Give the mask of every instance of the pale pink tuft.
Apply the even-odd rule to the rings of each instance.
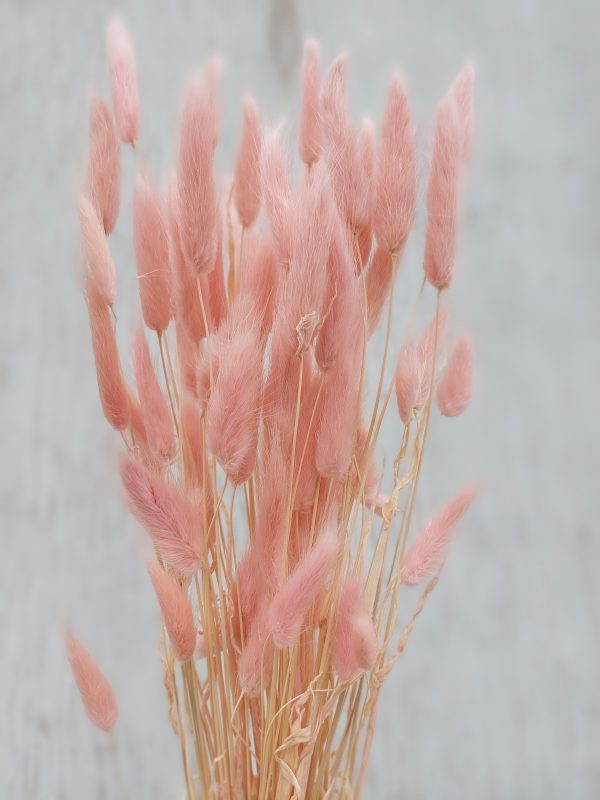
[[[412,342],[407,342],[400,350],[395,373],[395,389],[399,415],[405,425],[409,422],[413,411],[417,406],[420,394],[422,374],[422,365],[418,355],[417,349]]]
[[[375,330],[379,322],[389,294],[394,276],[395,266],[394,256],[387,250],[381,247],[377,247],[366,275],[367,311],[367,328],[369,337]]]
[[[281,577],[284,531],[286,522],[287,504],[286,488],[289,480],[289,466],[280,437],[275,433],[268,438],[264,445],[264,450],[258,482],[255,544],[256,560],[264,580],[270,587],[275,588]]]
[[[260,161],[262,137],[258,107],[251,96],[247,95],[244,99],[244,115],[241,141],[235,165],[234,182],[234,200],[239,218],[243,226],[247,228],[253,224],[259,212],[261,195],[260,176]]]
[[[180,430],[182,457],[184,463],[186,480],[193,486],[202,487],[205,467],[204,451],[201,426],[199,422],[201,415],[201,409],[195,398],[186,391],[181,398],[180,409]]]
[[[378,156],[375,185],[374,230],[379,246],[391,253],[398,253],[403,247],[413,223],[417,192],[417,177],[415,135],[410,113],[407,94],[402,79],[395,74],[390,81],[387,102],[381,126],[381,139]]]
[[[216,251],[214,267],[208,274],[207,279],[207,285],[209,301],[210,321],[212,327],[217,330],[227,313],[228,303],[225,286],[223,260],[222,221],[219,216],[216,227]],[[203,274],[200,281],[204,278]]]
[[[273,235],[280,261],[285,266],[289,265],[291,254],[291,244],[293,227],[292,204],[292,194],[289,171],[289,166],[286,161],[282,148],[280,131],[276,128],[266,136],[263,144],[261,162],[261,171],[262,193],[267,219]]]
[[[111,314],[108,306],[88,273],[86,281],[85,293],[89,314],[90,328],[100,397],[104,414],[109,423],[117,430],[121,431],[127,428],[130,422],[129,392],[123,377]]]
[[[172,567],[185,575],[192,575],[205,565],[205,550],[201,522],[201,513],[178,488],[167,483],[161,478],[125,454],[121,459],[120,471],[127,502],[132,513],[150,535],[161,556]]]
[[[121,140],[125,143],[134,144],[138,138],[139,132],[139,101],[135,57],[133,45],[129,34],[121,19],[114,17],[108,25],[107,36],[107,48],[112,90],[113,105],[116,123]]]
[[[149,447],[153,453],[168,462],[173,461],[177,452],[177,448],[173,426],[168,405],[157,378],[144,332],[140,329],[136,332],[133,351],[133,364],[138,395],[142,409]]]
[[[66,638],[66,646],[69,663],[87,715],[91,722],[100,729],[107,732],[112,730],[116,724],[118,717],[118,709],[113,689],[86,648],[85,648],[70,631]]]
[[[432,577],[442,566],[456,525],[472,503],[476,493],[474,487],[468,487],[463,490],[439,512],[430,521],[418,536],[404,559],[400,572],[400,578],[403,583],[411,585],[419,583]]]
[[[322,139],[320,109],[321,76],[320,78],[320,53],[318,44],[313,39],[309,39],[305,42],[302,75],[302,89],[299,128],[299,151],[301,159],[309,168],[319,159],[321,153]]]
[[[474,102],[473,98],[475,74],[474,66],[469,62],[461,71],[452,84],[450,91],[455,101],[462,130],[463,147],[462,152],[463,160],[466,160],[470,154],[472,145],[474,122],[474,115],[473,108]]]
[[[193,657],[196,645],[196,631],[191,603],[186,592],[182,587],[166,574],[157,562],[148,562],[147,569],[157,596],[163,621],[176,659],[181,662],[185,662]]]
[[[358,134],[357,143],[359,157],[365,177],[365,189],[368,194],[368,207],[369,211],[368,220],[365,225],[357,231],[357,242],[360,260],[360,267],[364,267],[368,262],[372,247],[373,233],[373,216],[374,194],[373,190],[375,163],[375,132],[373,124],[370,119],[364,119]]]
[[[262,690],[268,687],[272,669],[274,646],[264,621],[264,613],[260,613],[254,620],[251,626],[247,640],[240,657],[238,669],[240,685],[244,693],[249,697],[257,697]]]
[[[214,92],[203,73],[196,75],[189,85],[185,98],[181,124],[179,154],[177,172],[179,203],[179,232],[182,251],[192,271],[208,272],[214,268],[217,241],[216,230],[219,214],[213,172],[214,138],[217,125]]]
[[[262,366],[262,350],[259,333],[253,325],[242,330],[221,346],[219,354],[219,371],[208,404],[206,420],[207,444],[233,483],[238,484],[247,480],[252,473],[256,456],[261,404]]]
[[[171,273],[169,261],[169,244],[163,203],[158,190],[148,173],[144,171],[138,174],[134,191],[133,224],[134,242],[142,312],[145,323],[152,330],[162,332],[168,327],[171,313]]]
[[[92,202],[82,194],[79,199],[78,208],[82,247],[89,272],[99,292],[109,306],[114,305],[116,292],[116,270],[103,225]]]
[[[121,173],[119,141],[111,113],[105,103],[95,95],[91,100],[89,134],[89,151],[87,168],[86,189],[89,196],[103,225],[106,234],[110,234],[114,228],[118,216],[120,201],[120,179]]]
[[[246,235],[244,246],[244,268],[242,276],[243,289],[248,295],[252,302],[254,311],[260,324],[261,337],[265,338],[272,326],[275,306],[278,295],[279,282],[282,272],[278,263],[273,241],[269,232],[253,230]]]
[[[444,99],[438,108],[435,129],[431,168],[427,192],[427,224],[424,260],[424,268],[426,276],[431,285],[440,290],[448,287],[451,281],[454,269],[458,215],[458,200],[463,144],[463,134],[456,104],[451,95]]]
[[[292,646],[297,639],[313,604],[326,585],[327,579],[335,563],[339,549],[339,543],[336,535],[327,532],[319,538],[309,553],[303,557],[274,597],[268,609],[267,624],[277,647],[286,648]]]
[[[359,584],[353,577],[347,577],[341,590],[335,617],[333,638],[332,657],[334,668],[342,680],[347,680],[353,677],[358,671],[371,669],[375,661],[378,648],[377,637],[373,623],[365,607]]]
[[[471,342],[467,336],[463,336],[458,341],[453,351],[438,390],[437,399],[438,405],[442,414],[449,417],[457,416],[463,413],[468,406],[471,395],[472,382],[473,356]]]
[[[424,406],[428,398],[433,379],[434,361],[437,361],[437,356],[444,338],[447,326],[448,315],[445,308],[441,308],[436,321],[435,315],[431,320],[422,335],[417,347],[417,354],[421,365],[420,370],[421,375],[419,390],[416,401],[416,407],[420,408]]]

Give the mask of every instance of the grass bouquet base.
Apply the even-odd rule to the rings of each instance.
[[[318,45],[310,40],[305,45],[298,143],[302,174],[294,181],[281,130],[263,128],[254,99],[244,98],[242,135],[231,181],[217,179],[212,165],[219,135],[218,62],[212,59],[190,79],[183,101],[177,163],[162,192],[138,152],[138,91],[132,43],[120,20],[109,25],[108,44],[113,110],[97,97],[91,103],[89,157],[79,202],[87,304],[100,397],[105,417],[123,439],[120,473],[127,506],[148,534],[147,568],[161,611],[160,647],[170,724],[179,741],[187,798],[353,798],[361,795],[374,734],[381,686],[408,642],[415,621],[437,581],[455,526],[473,499],[473,489],[464,487],[415,534],[411,527],[431,415],[457,416],[469,405],[472,355],[468,336],[449,336],[444,298],[453,277],[459,198],[472,132],[472,69],[464,68],[441,101],[435,119],[426,198],[427,214],[423,281],[414,309],[427,292],[435,295],[435,315],[420,330],[413,312],[404,345],[396,355],[388,347],[394,319],[394,287],[414,216],[418,189],[415,133],[403,79],[393,74],[379,131],[366,119],[357,130],[347,112],[345,59],[339,58],[322,74]],[[138,164],[133,203],[133,237],[143,323],[132,335],[131,379],[124,373],[116,343],[116,271],[109,242],[119,214],[121,143]],[[117,705],[111,687],[90,655],[71,632],[66,643],[73,673],[91,722],[109,732],[117,722]],[[393,445],[389,496],[382,493],[375,445],[393,394],[404,432]],[[368,342],[381,321],[386,334],[377,384],[366,387]],[[420,585],[420,595],[406,594],[415,609],[406,629],[397,630],[401,587]]]

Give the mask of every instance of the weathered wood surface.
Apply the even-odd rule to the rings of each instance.
[[[479,477],[483,490],[409,646],[384,691],[366,798],[592,800],[600,796],[599,504],[598,343],[600,333],[598,56],[593,47],[600,19],[595,2],[378,2],[169,2],[133,0],[121,4],[137,41],[142,99],[142,151],[160,173],[173,155],[177,111],[184,75],[216,47],[227,57],[221,163],[230,165],[239,130],[241,92],[251,87],[268,120],[278,121],[297,97],[295,81],[301,39],[307,31],[321,38],[327,58],[346,47],[351,53],[351,100],[356,112],[380,115],[388,69],[399,64],[408,76],[425,145],[434,103],[467,55],[478,62],[477,144],[467,188],[459,275],[451,303],[456,319],[474,328],[479,389],[469,418],[434,427],[418,514],[446,496],[464,479]],[[182,791],[176,747],[166,721],[160,673],[154,654],[157,612],[135,547],[137,532],[120,505],[114,467],[117,442],[101,418],[78,279],[78,237],[73,202],[85,149],[86,99],[92,86],[108,96],[102,28],[114,2],[4,0],[0,5],[0,210],[2,337],[0,372],[2,435],[2,541],[0,565],[0,799],[23,800],[98,798],[178,798]],[[124,783],[119,786],[108,746],[84,720],[65,665],[61,629],[72,622],[114,680],[122,707],[117,743]],[[119,313],[127,337],[132,325],[135,283],[131,255],[129,182],[124,195],[124,213],[113,242],[120,275]],[[422,223],[413,237],[404,268],[412,289],[419,278]],[[384,440],[393,441],[400,429],[391,423]]]

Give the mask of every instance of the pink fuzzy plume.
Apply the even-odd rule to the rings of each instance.
[[[187,485],[202,487],[205,464],[204,457],[204,451],[201,426],[199,422],[201,415],[201,409],[195,398],[185,391],[181,396],[180,413],[180,430],[182,458],[184,463],[184,469]]]
[[[440,569],[443,563],[456,525],[472,503],[476,493],[474,487],[466,487],[435,516],[430,521],[418,536],[404,559],[400,572],[400,578],[403,584],[414,585],[430,578]]]
[[[289,462],[286,458],[281,440],[276,432],[269,437],[265,437],[258,482],[256,531],[254,547],[256,555],[256,560],[263,579],[270,588],[275,589],[281,577],[284,531],[286,522],[287,506],[286,488],[289,480]]]
[[[381,247],[377,247],[366,275],[367,309],[367,326],[369,337],[374,332],[378,324],[391,288],[395,269],[394,256],[388,251]]]
[[[120,18],[113,18],[109,24],[107,32],[107,48],[112,90],[113,105],[117,127],[121,140],[125,143],[134,144],[138,138],[139,128],[139,101],[135,58],[133,45],[129,33]]]
[[[155,372],[144,332],[140,328],[135,335],[133,354],[133,363],[138,395],[141,405],[149,445],[152,452],[167,462],[172,462],[176,456],[177,448],[173,426],[167,402],[161,389]]]
[[[86,281],[85,294],[88,308],[93,351],[100,397],[104,414],[109,423],[117,430],[121,431],[127,428],[130,422],[129,392],[123,377],[111,314],[108,306],[88,273]]]
[[[359,412],[360,367],[361,359],[362,338],[356,336],[347,346],[346,350],[327,375],[324,385],[318,429],[315,459],[318,472],[321,476],[329,478],[342,478],[348,473],[355,444]]]
[[[222,221],[219,216],[216,227],[216,255],[213,269],[208,273],[207,282],[210,312],[210,322],[214,329],[218,329],[227,312],[228,303],[224,278],[222,230]]]
[[[216,226],[218,222],[218,207],[213,174],[213,159],[217,118],[214,93],[203,74],[198,74],[190,84],[185,98],[181,125],[179,155],[177,171],[179,202],[179,229],[182,251],[192,271],[208,272],[214,268],[216,249]]]
[[[434,363],[437,358],[437,354],[444,339],[447,326],[448,315],[445,309],[441,308],[436,321],[435,315],[431,320],[422,335],[417,347],[417,353],[420,363],[420,383],[416,403],[417,408],[423,407],[427,401],[434,376]]]
[[[471,342],[467,336],[463,336],[457,342],[451,356],[438,390],[437,399],[438,405],[442,414],[449,417],[458,416],[465,411],[470,401],[472,382],[473,356]]]
[[[107,732],[113,729],[118,719],[118,709],[113,689],[90,654],[70,631],[66,638],[66,646],[69,663],[87,715],[92,723],[102,730]]]
[[[128,505],[132,513],[150,535],[161,556],[172,567],[185,575],[192,575],[205,565],[205,554],[200,509],[194,506],[182,492],[125,454],[121,459],[120,468],[121,477]]]
[[[348,112],[346,98],[346,72],[345,59],[341,57],[334,62],[325,79],[322,92],[321,103],[324,137],[324,150],[334,194],[341,216],[354,232],[364,227],[369,218],[369,194],[366,188],[368,184],[367,176],[360,161],[355,135]]]
[[[275,305],[278,294],[279,283],[282,272],[278,263],[272,238],[268,232],[254,230],[246,237],[244,245],[244,256],[243,289],[251,299],[254,311],[260,324],[261,337],[265,338],[272,326]]]
[[[191,604],[187,594],[180,585],[172,580],[156,562],[148,562],[147,569],[157,596],[163,621],[176,659],[181,662],[187,662],[194,654],[196,643],[196,631]]]
[[[299,127],[299,151],[301,159],[309,168],[319,159],[321,151],[321,138],[320,97],[321,86],[320,69],[320,53],[318,44],[312,39],[307,39],[304,48],[304,57],[302,75],[302,90]]]
[[[99,97],[95,96],[91,100],[89,134],[89,151],[87,168],[86,189],[89,196],[103,225],[106,234],[110,234],[114,228],[118,216],[120,201],[120,178],[121,172],[119,143],[113,119],[109,109]]]
[[[415,135],[411,119],[407,95],[402,79],[398,75],[394,75],[390,82],[387,102],[381,126],[381,141],[378,156],[375,191],[374,226],[378,245],[391,253],[398,253],[403,247],[413,223],[417,192],[417,177]]]
[[[261,194],[260,189],[260,158],[262,137],[258,107],[250,94],[244,98],[244,115],[241,141],[235,165],[234,182],[234,199],[237,212],[242,225],[247,228],[252,225],[259,211]]]
[[[273,642],[265,625],[263,611],[252,622],[247,640],[240,657],[238,669],[240,685],[244,693],[251,698],[259,695],[260,691],[268,687],[272,668],[274,647]]]
[[[464,138],[456,104],[451,94],[443,100],[438,109],[435,129],[431,167],[427,192],[427,210],[428,214],[424,260],[424,268],[426,276],[431,285],[440,290],[448,287],[451,281],[454,268],[458,217],[458,204],[459,186]]]
[[[341,680],[347,680],[354,676],[359,670],[368,670],[373,666],[377,652],[377,638],[373,623],[365,608],[359,584],[354,578],[348,576],[342,588],[335,617],[332,654],[333,665]]]
[[[267,624],[276,647],[287,648],[294,644],[313,604],[326,585],[326,581],[335,563],[339,549],[338,539],[334,534],[326,533],[320,537],[307,555],[303,557],[274,597],[268,609]]]
[[[291,256],[291,244],[293,227],[292,204],[292,193],[288,165],[283,154],[280,131],[276,128],[266,136],[263,144],[261,162],[262,194],[267,218],[276,246],[280,262],[287,267]]]
[[[395,387],[397,403],[400,417],[406,426],[408,423],[413,411],[417,406],[420,390],[422,374],[422,366],[415,345],[411,342],[407,342],[400,350],[395,373]]]
[[[167,198],[167,207],[170,233],[169,244],[169,255],[174,283],[175,305],[175,315],[178,322],[192,342],[198,342],[208,334],[204,321],[198,290],[198,279],[186,261],[181,246],[179,219],[179,207],[176,183],[171,183]],[[207,285],[205,274],[200,274],[199,279],[200,285],[203,289]],[[208,316],[209,309],[205,306],[205,311]]]
[[[474,123],[473,104],[473,98],[475,71],[472,64],[467,64],[461,71],[454,81],[450,91],[455,101],[462,130],[463,147],[462,152],[463,160],[466,160],[470,154],[472,144]]]
[[[219,353],[219,370],[208,404],[206,420],[206,433],[208,446],[216,457],[232,482],[236,484],[246,481],[253,471],[256,454],[261,403],[262,369],[262,350],[259,333],[253,325],[235,334],[230,341],[224,343]]]
[[[361,126],[357,139],[358,156],[366,179],[365,184],[368,200],[369,217],[367,223],[357,231],[357,241],[360,259],[360,266],[364,267],[368,261],[372,246],[374,193],[373,189],[375,162],[375,133],[373,123],[368,119],[364,119]]]
[[[97,214],[96,208],[89,199],[82,195],[79,199],[78,209],[82,246],[89,273],[102,297],[109,306],[114,305],[116,292],[116,268],[110,250],[104,228]]]
[[[152,330],[162,332],[168,327],[171,313],[171,278],[169,260],[169,245],[163,203],[157,188],[147,172],[140,172],[137,177],[134,194],[133,220],[134,242],[142,312],[146,325]]]
[[[315,348],[315,357],[320,369],[325,372],[332,366],[349,343],[356,341],[356,334],[362,322],[362,312],[358,286],[354,273],[354,260],[346,228],[336,213],[327,266],[327,286],[322,311],[322,322]]]

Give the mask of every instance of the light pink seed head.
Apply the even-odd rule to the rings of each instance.
[[[260,176],[260,160],[262,137],[258,107],[250,94],[244,98],[244,111],[242,136],[235,166],[234,189],[234,199],[239,218],[243,226],[247,228],[251,226],[257,217],[260,206],[261,193]]]
[[[98,291],[110,307],[114,304],[116,297],[116,270],[104,228],[95,206],[87,197],[81,195],[79,199],[78,208],[82,246],[89,273]]]
[[[302,161],[309,167],[319,159],[321,153],[322,139],[320,110],[321,72],[319,45],[313,39],[309,39],[305,42],[302,75],[302,87],[299,129],[299,151]]]
[[[150,577],[160,606],[162,618],[176,659],[181,662],[185,662],[193,657],[196,646],[196,631],[191,603],[185,590],[166,573],[157,562],[148,562],[147,569]]]
[[[438,405],[442,414],[449,417],[457,416],[463,413],[468,406],[471,396],[473,361],[473,355],[471,343],[468,336],[462,336],[455,345],[438,390],[437,397]]]
[[[110,234],[114,228],[118,216],[120,201],[120,183],[121,171],[119,142],[114,122],[110,110],[99,97],[93,96],[90,107],[89,140],[89,149],[86,182],[86,191],[103,225],[106,234]]]
[[[74,678],[87,715],[91,722],[100,729],[107,732],[112,730],[116,724],[118,717],[118,709],[113,689],[100,670],[96,662],[84,646],[83,646],[70,631],[66,639],[67,654],[71,669]]]
[[[115,17],[110,21],[107,31],[107,49],[112,91],[113,105],[117,127],[121,140],[125,143],[132,144],[137,141],[139,133],[139,99],[135,58],[132,40],[121,18]]]

